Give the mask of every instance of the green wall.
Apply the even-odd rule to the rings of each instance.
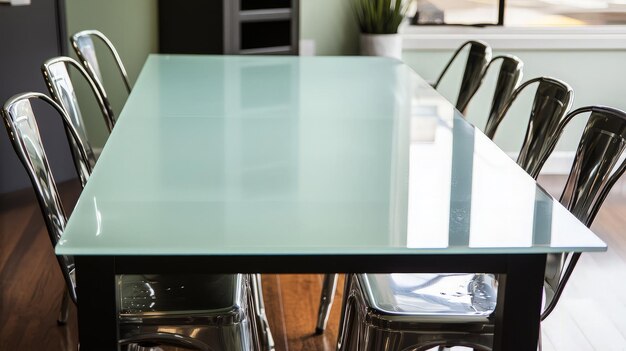
[[[352,55],[358,52],[359,31],[352,10],[352,0],[300,0],[300,39],[305,40],[314,40],[316,45],[316,55]]]
[[[127,70],[132,84],[134,83],[148,54],[158,51],[157,0],[66,0],[68,35],[84,29],[97,29],[104,33],[113,43],[118,51]],[[83,115],[90,139],[94,147],[102,147],[106,140],[108,133],[97,107],[86,85],[78,83],[76,87]],[[103,83],[110,97],[115,112],[119,115],[127,95],[119,74],[111,58],[102,46],[97,46],[103,77]]]

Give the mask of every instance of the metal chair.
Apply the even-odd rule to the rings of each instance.
[[[458,110],[464,113],[471,99],[478,89],[482,81],[483,74],[487,68],[492,56],[492,51],[489,45],[481,41],[467,41],[458,48],[439,76],[433,86],[436,90],[451,66],[462,50],[469,46],[469,52],[455,106]]]
[[[95,166],[96,160],[96,156],[91,145],[88,141],[87,133],[81,111],[76,96],[75,90],[69,74],[68,67],[72,67],[77,70],[87,82],[93,93],[99,106],[109,132],[111,131],[115,123],[114,114],[111,108],[106,94],[99,81],[93,80],[87,72],[78,62],[71,58],[67,57],[55,57],[44,62],[41,68],[45,82],[52,97],[67,113],[74,128],[84,142],[82,146],[86,152],[86,158],[91,167]],[[80,154],[74,138],[71,138],[68,131],[68,138],[75,162],[81,163],[83,159]],[[82,184],[85,185],[90,172],[83,165],[79,169],[79,176]]]
[[[494,325],[492,315],[495,310],[497,297],[497,284],[492,274],[431,274],[358,274],[351,276],[346,285],[344,313],[338,342],[339,350],[426,350],[436,346],[444,347],[465,346],[478,350],[490,350],[492,346]],[[549,151],[536,161],[543,164],[555,146],[566,125],[575,117],[584,113],[591,113],[578,146],[574,162],[560,201],[572,213],[587,226],[591,225],[601,205],[612,187],[626,169],[626,161],[619,161],[626,147],[626,112],[607,107],[591,106],[575,110],[559,121],[552,138],[547,139],[545,150]],[[548,254],[544,284],[546,303],[541,316],[542,321],[552,312],[581,253]],[[456,298],[461,290],[463,297],[469,297],[470,301],[463,302]]]
[[[497,113],[490,115],[485,128],[485,133],[489,138],[493,139],[498,128],[512,105],[525,89],[537,82],[537,86],[533,102],[531,106],[529,121],[523,143],[517,161],[520,166],[535,179],[538,175],[540,170],[552,150],[547,147],[555,136],[560,123],[570,108],[573,97],[573,90],[566,82],[550,77],[539,77],[527,81],[515,89],[504,107]]]
[[[587,226],[591,226],[602,204],[613,186],[626,169],[626,161],[619,160],[626,147],[626,112],[605,106],[588,106],[579,108],[569,113],[561,122],[547,149],[553,150],[566,125],[576,117],[582,114],[591,113],[588,120],[577,149],[575,159],[561,197],[559,201]],[[573,270],[581,253],[548,254],[544,288],[546,295],[546,303],[541,319],[545,319],[554,309]]]
[[[102,76],[98,62],[94,43],[92,37],[95,37],[102,41],[107,47],[111,53],[119,70],[127,90],[130,94],[131,87],[127,72],[117,51],[112,43],[104,34],[97,30],[83,30],[72,35],[70,39],[71,44],[81,63],[89,73],[93,79],[102,82]]]
[[[487,120],[493,120],[503,109],[522,79],[523,62],[517,57],[513,55],[501,55],[492,59],[486,69],[481,79],[483,81],[491,66],[501,60],[501,64],[495,87],[491,105]]]
[[[184,348],[192,347],[201,350],[261,350],[255,318],[256,314],[249,275],[238,274],[234,275],[196,275],[174,276],[123,275],[118,277],[118,306],[121,343],[131,349],[153,345],[173,345]],[[32,182],[48,231],[52,245],[56,245],[65,227],[67,219],[48,162],[31,105],[31,99],[40,99],[52,106],[61,116],[66,129],[75,141],[81,157],[87,158],[84,143],[64,109],[42,93],[25,93],[11,98],[5,103],[2,113],[8,133],[16,153],[23,164]],[[77,302],[74,259],[70,256],[56,256],[66,283],[67,293],[62,303],[62,314],[67,312],[68,299]],[[89,164],[85,159],[86,170],[91,171]]]

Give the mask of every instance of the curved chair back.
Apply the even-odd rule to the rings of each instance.
[[[439,86],[440,82],[463,49],[469,46],[469,52],[460,86],[459,93],[457,98],[456,107],[459,111],[464,112],[471,99],[476,92],[482,81],[482,77],[491,59],[492,51],[488,44],[481,41],[468,41],[461,45],[455,52],[450,60],[447,64],[434,85],[435,90]]]
[[[523,91],[534,83],[538,83],[533,102],[531,106],[529,121],[517,162],[528,173],[534,178],[538,177],[539,172],[553,149],[549,147],[563,118],[571,106],[573,95],[571,87],[566,83],[558,79],[547,77],[538,77],[524,83],[512,92],[511,97],[501,111],[487,121],[484,134],[493,139],[498,127],[513,103]]]
[[[57,57],[46,61],[41,68],[45,80],[49,91],[52,97],[57,103],[63,107],[69,116],[70,120],[76,131],[84,142],[88,140],[86,129],[73,84],[68,71],[69,66],[74,67],[85,79],[88,83],[97,101],[106,124],[109,131],[111,131],[114,125],[114,114],[111,108],[106,94],[100,83],[92,79],[83,67],[73,59],[68,57]],[[74,159],[81,163],[82,159],[78,149],[81,147],[85,149],[87,155],[87,159],[93,169],[96,159],[90,143],[84,143],[82,146],[76,145],[74,138],[69,137],[70,145]],[[89,175],[86,169],[82,168],[79,175],[85,182]]]
[[[626,161],[619,161],[626,148],[626,112],[609,107],[599,106],[590,106],[580,108],[568,114],[560,124],[550,146],[553,149],[566,125],[575,117],[584,113],[591,113],[577,148],[575,159],[560,200],[562,204],[582,222],[589,227],[593,221],[610,190],[626,169]],[[554,308],[578,260],[580,253],[571,254],[552,254],[548,256],[545,282],[547,302],[541,319],[546,317]]]
[[[61,106],[45,95],[40,93],[25,93],[10,98],[3,107],[2,113],[9,136],[18,157],[24,166],[33,185],[53,247],[58,242],[65,227],[67,219],[47,158],[30,101],[32,99],[40,99],[51,105],[61,116],[66,129],[70,132],[70,136],[75,139],[78,145],[83,144],[70,119]],[[73,278],[74,264],[73,258],[68,256],[57,256],[64,277],[71,297],[76,302],[75,282]],[[85,159],[83,164],[90,173],[91,169],[86,160],[86,154],[85,150],[79,148],[81,154]]]
[[[510,99],[515,89],[521,81],[523,74],[523,62],[517,57],[513,55],[501,55],[492,59],[486,69],[483,75],[483,80],[492,64],[502,60],[496,83],[491,106],[487,120],[488,125],[489,121],[495,119],[499,113],[503,110],[506,104]]]
[[[74,34],[70,39],[72,46],[78,57],[81,63],[94,79],[96,79],[102,82],[102,76],[96,54],[94,43],[92,38],[95,37],[102,41],[107,47],[111,53],[119,70],[127,90],[130,94],[131,87],[126,70],[117,51],[109,39],[102,33],[96,30],[84,30]]]

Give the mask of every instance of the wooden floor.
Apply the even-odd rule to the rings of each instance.
[[[75,310],[73,309],[68,326],[56,326],[56,318],[63,289],[63,282],[39,211],[31,190],[0,198],[0,350],[54,350],[77,350]],[[608,243],[610,248],[607,253],[587,254],[583,256],[557,309],[542,325],[544,350],[626,350],[626,185],[620,182],[606,202],[593,227],[594,231]],[[321,275],[263,275],[263,282],[268,315],[278,350],[301,351],[314,351],[333,350],[336,342],[340,295],[337,295],[327,332],[321,336],[313,334],[322,279]],[[60,186],[67,208],[72,208],[79,191],[78,183],[71,183]],[[555,193],[564,179],[560,177],[544,177],[541,181],[547,189]]]

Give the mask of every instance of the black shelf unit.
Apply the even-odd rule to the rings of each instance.
[[[159,0],[159,40],[161,53],[204,54],[298,54],[299,30],[299,0],[223,0],[219,1],[189,0],[182,2],[178,0]]]

